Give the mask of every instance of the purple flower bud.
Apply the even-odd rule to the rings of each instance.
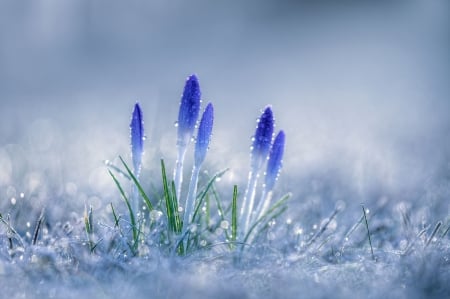
[[[252,152],[252,169],[259,169],[267,158],[272,142],[274,126],[274,122],[273,113],[270,106],[267,106],[258,121],[258,123],[254,138],[253,137]]]
[[[273,189],[275,183],[279,173],[282,166],[282,161],[284,152],[285,142],[285,133],[281,130],[276,136],[272,147],[269,156],[265,178],[265,187],[268,192]]]
[[[134,111],[133,111],[130,125],[131,139],[131,145],[132,157],[135,174],[139,175],[142,160],[144,137],[143,120],[141,108],[137,102],[134,107]]]
[[[201,119],[199,127],[195,150],[195,166],[198,167],[202,164],[206,156],[206,152],[207,152],[211,137],[213,125],[214,115],[214,111],[212,103],[208,103],[207,107],[206,107]]]
[[[200,102],[201,94],[198,79],[195,75],[191,75],[187,79],[181,101],[180,106],[178,118],[178,137],[177,144],[183,147],[187,145],[192,137],[196,123],[198,119],[200,108]]]

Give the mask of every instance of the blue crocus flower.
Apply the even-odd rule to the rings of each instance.
[[[257,207],[256,211],[252,217],[252,222],[256,222],[257,220],[261,218],[268,209],[272,198],[272,192],[282,166],[282,161],[284,153],[285,141],[285,133],[281,130],[276,136],[271,149],[270,152],[265,175],[265,181],[260,200]]]
[[[195,74],[188,77],[188,78],[185,84],[184,90],[181,101],[180,106],[178,118],[178,145],[182,147],[187,145],[192,137],[198,118],[200,109],[201,99],[201,93],[199,84],[198,79]]]
[[[266,161],[271,147],[273,137],[274,123],[273,113],[271,107],[267,106],[259,119],[255,134],[253,138],[251,153],[251,170],[249,174],[248,184],[245,192],[240,214],[240,220],[239,220],[241,229],[240,234],[242,239],[248,231],[250,227],[251,218],[254,213],[253,208],[254,206],[256,189],[259,173],[262,167]]]
[[[131,146],[132,158],[135,175],[139,176],[142,161],[144,137],[143,121],[142,110],[137,102],[134,107],[134,111],[133,111],[130,125],[131,141]]]
[[[271,150],[269,156],[265,178],[265,189],[268,191],[272,190],[274,186],[279,173],[282,166],[282,160],[284,152],[285,142],[285,133],[281,130],[276,136]]]
[[[206,156],[211,137],[213,125],[214,115],[214,111],[213,106],[210,102],[205,109],[201,119],[199,127],[194,155],[194,165],[192,170],[191,181],[190,180],[188,195],[186,201],[185,208],[185,212],[183,221],[184,227],[183,229],[185,233],[192,222],[193,214],[195,208],[196,202],[195,200],[197,192],[197,188],[199,173],[202,164]]]
[[[273,113],[271,107],[267,106],[258,121],[257,129],[253,138],[252,151],[252,168],[256,171],[258,171],[266,160],[270,149],[273,137],[274,123]]]
[[[198,79],[195,75],[190,75],[185,84],[184,90],[181,101],[180,106],[177,125],[178,125],[177,147],[178,151],[176,165],[174,172],[174,180],[176,188],[176,196],[179,200],[181,193],[181,189],[183,178],[183,164],[188,145],[192,138],[199,114],[201,101],[201,94]]]
[[[214,115],[214,111],[212,103],[208,103],[207,107],[206,107],[201,119],[199,127],[195,150],[195,166],[200,167],[204,160],[206,156],[206,152],[207,152],[211,137],[213,125]]]
[[[142,111],[139,104],[136,102],[132,115],[130,126],[131,148],[133,167],[135,177],[138,178],[140,174],[142,161],[144,138],[145,140],[143,125],[143,120]],[[133,211],[139,211],[139,199],[138,195],[137,188],[133,183],[132,186],[132,203]]]

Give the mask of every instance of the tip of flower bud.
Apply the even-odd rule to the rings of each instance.
[[[259,168],[266,159],[270,149],[272,143],[274,126],[274,119],[272,110],[271,106],[267,106],[258,120],[258,122],[255,134],[253,138],[252,149],[252,163],[254,168]]]
[[[142,111],[138,102],[136,102],[132,115],[131,123],[130,124],[131,146],[133,165],[135,171],[138,175],[141,164],[143,151],[144,136],[143,121]]]
[[[197,76],[194,74],[187,78],[181,100],[180,108],[178,118],[178,142],[181,144],[185,143],[187,144],[191,138],[197,122],[199,114],[201,101],[201,93],[199,84]]]

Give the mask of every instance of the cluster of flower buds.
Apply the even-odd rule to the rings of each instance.
[[[239,224],[240,228],[240,235],[242,239],[248,232],[251,224],[258,220],[265,212],[270,203],[271,194],[281,168],[285,142],[285,135],[283,131],[279,132],[274,141],[273,137],[275,122],[271,107],[267,106],[258,120],[255,134],[252,139],[253,141],[251,149],[251,168],[248,179],[248,184],[244,195],[244,199],[241,207]],[[257,183],[261,170],[267,161],[265,180],[263,187],[261,197],[256,210],[254,208]]]
[[[275,122],[271,106],[267,106],[258,120],[256,130],[252,139],[251,154],[251,168],[249,174],[248,183],[240,211],[239,227],[241,239],[247,234],[250,226],[263,216],[269,206],[273,189],[281,169],[285,143],[285,133],[280,130],[274,139]],[[198,121],[201,103],[201,95],[200,86],[196,75],[192,75],[187,78],[181,99],[177,125],[177,159],[173,176],[176,189],[176,199],[180,199],[183,176],[183,165],[187,149],[193,138]],[[214,119],[214,111],[212,103],[208,103],[199,122],[194,154],[194,163],[188,192],[185,204],[184,227],[185,232],[192,221],[196,195],[199,172],[207,153],[211,139]],[[131,146],[132,158],[135,176],[139,177],[142,161],[144,136],[142,110],[137,102],[134,109],[130,126],[131,136]],[[255,210],[255,198],[258,178],[265,164],[267,169],[264,173],[264,182],[261,193],[261,197]]]

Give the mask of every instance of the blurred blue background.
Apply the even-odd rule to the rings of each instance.
[[[223,180],[229,185],[237,183],[244,188],[249,166],[248,153],[256,119],[265,105],[272,104],[278,127],[287,133],[286,165],[278,188],[296,194],[316,191],[328,184],[350,190],[356,201],[385,194],[406,194],[421,189],[440,187],[442,194],[449,194],[450,160],[450,60],[449,0],[383,1],[216,1],[196,0],[112,1],[98,0],[54,1],[48,0],[0,1],[0,199],[20,199],[20,193],[33,198],[33,205],[40,206],[54,195],[68,200],[72,197],[82,204],[86,201],[101,203],[100,197],[118,196],[101,162],[128,153],[128,127],[133,104],[137,100],[142,104],[147,135],[145,163],[147,170],[158,167],[157,159],[164,156],[173,166],[177,109],[185,78],[193,72],[199,76],[205,103],[212,100],[216,109],[216,126],[208,162],[213,171],[231,166],[231,173]],[[340,198],[339,192],[330,192],[327,196]]]

